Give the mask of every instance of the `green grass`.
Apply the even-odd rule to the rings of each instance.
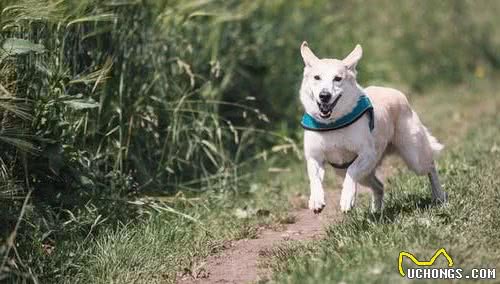
[[[342,57],[358,42],[363,45],[365,54],[359,70],[360,82],[391,82],[418,91],[494,75],[500,66],[497,10],[500,2],[448,0],[439,3],[406,1],[394,6],[391,0],[334,2],[327,0],[280,1],[246,0],[140,0],[136,1],[2,0],[0,4],[0,259],[0,281],[81,282],[151,282],[174,281],[176,271],[199,270],[199,264],[205,256],[218,250],[226,240],[255,236],[259,227],[268,226],[279,229],[280,223],[293,222],[286,212],[288,207],[303,207],[308,194],[303,162],[293,157],[294,138],[302,136],[296,120],[302,111],[296,94],[303,65],[297,47],[306,39],[320,56]],[[432,127],[453,137],[462,137],[463,121],[467,126],[478,117],[462,109],[462,104],[481,104],[481,112],[490,108],[488,96],[474,97],[462,89],[443,87],[443,95],[431,94],[415,101],[427,120],[438,121],[451,118],[451,128]],[[268,167],[285,169],[280,172],[268,171]],[[276,156],[282,150],[287,150],[286,155]]]
[[[408,250],[419,256],[427,256],[443,245],[459,265],[496,264],[499,260],[491,248],[498,247],[498,232],[494,229],[498,214],[498,182],[494,176],[499,169],[498,150],[494,145],[500,145],[495,124],[499,117],[492,115],[500,99],[492,93],[495,84],[484,82],[477,86],[433,91],[427,97],[413,98],[416,108],[426,110],[422,116],[441,139],[461,142],[448,147],[439,163],[444,187],[450,194],[451,203],[445,207],[429,207],[428,181],[403,170],[389,180],[386,198],[386,208],[382,216],[374,216],[368,213],[368,198],[362,198],[358,208],[342,223],[333,225],[328,231],[328,237],[321,242],[292,244],[273,250],[274,258],[262,261],[277,271],[276,279],[281,282],[308,282],[341,281],[354,282],[400,280],[396,265],[399,250]],[[181,274],[203,275],[203,260],[209,255],[220,253],[231,240],[255,237],[261,227],[280,230],[283,224],[292,222],[286,212],[292,208],[304,206],[308,196],[308,182],[304,170],[303,161],[288,158],[281,160],[272,157],[254,173],[260,178],[248,185],[249,191],[222,194],[213,192],[197,195],[183,193],[173,197],[154,197],[155,202],[142,199],[144,205],[128,205],[131,211],[139,210],[139,216],[128,221],[124,220],[117,225],[115,221],[102,219],[91,234],[93,221],[85,226],[70,223],[61,229],[66,232],[53,239],[53,252],[48,254],[41,248],[29,253],[24,264],[30,267],[41,282],[115,283],[171,283]],[[478,110],[487,115],[481,121],[463,121],[462,126],[473,131],[467,135],[451,131],[442,124],[454,125],[454,119],[441,123],[440,118],[453,116],[449,113],[459,112],[467,118]],[[36,235],[24,240],[33,242],[31,247],[37,247],[42,236]],[[340,190],[334,186],[333,173],[329,173],[327,182],[330,190]],[[443,106],[447,100],[447,92],[456,93],[456,99]],[[88,220],[96,220],[98,216],[90,208]],[[267,170],[268,165],[276,168],[272,173]],[[35,230],[41,235],[46,229]],[[479,102],[489,106],[485,109]]]
[[[35,248],[25,254],[23,265],[31,268],[33,274],[40,282],[75,283],[173,283],[177,273],[200,274],[200,266],[206,256],[219,252],[227,245],[226,241],[256,237],[258,229],[264,227],[279,229],[281,223],[287,223],[287,202],[278,205],[275,201],[282,197],[279,188],[274,189],[267,187],[265,191],[259,188],[244,194],[222,196],[215,193],[209,193],[193,198],[186,198],[182,194],[172,198],[155,198],[156,201],[144,199],[145,205],[129,205],[130,211],[139,208],[142,214],[128,221],[121,222],[116,226],[116,221],[101,219],[93,232],[91,224],[86,225],[77,223],[82,219],[83,212],[74,212],[81,217],[73,225],[70,221],[61,228],[48,228],[53,230],[63,231],[66,233],[47,237],[41,235],[47,228],[38,228],[32,236],[20,236],[18,242],[25,247]],[[40,241],[52,248],[52,252],[48,252],[40,246]],[[97,216],[91,215],[91,220]],[[62,219],[68,216],[58,216]]]
[[[367,201],[353,212],[349,213],[343,222],[330,227],[326,238],[320,242],[287,245],[275,250],[274,260],[266,263],[276,270],[275,280],[280,283],[392,283],[404,281],[398,273],[397,260],[400,250],[409,251],[422,260],[430,258],[437,249],[444,247],[452,257],[457,267],[469,268],[478,267],[496,267],[500,262],[500,210],[500,181],[497,176],[500,171],[500,128],[500,116],[495,110],[500,106],[500,96],[492,87],[485,90],[467,89],[451,101],[444,95],[432,96],[416,103],[417,107],[428,106],[426,113],[434,114],[424,118],[439,137],[446,134],[455,135],[444,140],[454,141],[438,161],[444,189],[449,193],[450,201],[446,206],[433,206],[430,201],[430,192],[427,178],[418,177],[406,170],[402,170],[388,181],[385,199],[385,209],[381,215],[369,214]],[[453,129],[456,123],[449,112],[462,113],[466,117],[474,115],[476,120],[461,120],[459,126],[467,129],[465,135],[460,135]],[[489,111],[475,104],[481,101],[489,106]],[[444,260],[438,260],[438,264],[444,264]],[[433,121],[433,117],[443,119]]]

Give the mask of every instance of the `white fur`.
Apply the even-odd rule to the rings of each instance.
[[[335,170],[338,175],[345,176],[342,188],[340,207],[344,212],[353,208],[359,184],[369,186],[373,191],[372,210],[377,211],[381,209],[383,200],[383,186],[375,175],[375,170],[385,155],[393,150],[397,152],[411,169],[420,175],[428,174],[432,182],[433,197],[444,202],[447,195],[441,191],[434,166],[434,157],[444,147],[429,132],[421,122],[418,116],[411,108],[404,94],[394,89],[373,86],[365,89],[356,83],[356,66],[362,55],[362,48],[358,45],[344,60],[332,59],[318,59],[304,41],[301,47],[301,53],[305,64],[303,80],[300,90],[300,98],[306,112],[319,121],[325,123],[332,122],[351,111],[360,96],[367,95],[373,103],[374,111],[375,129],[370,132],[367,114],[347,127],[333,131],[321,132],[305,130],[304,137],[304,149],[311,191],[309,206],[315,213],[319,213],[325,205],[323,185],[325,167],[330,163],[342,164],[351,161],[357,157],[347,170]],[[342,95],[329,117],[321,117],[317,103],[320,102],[319,94],[322,90],[332,93],[331,103],[337,96]],[[341,81],[334,81],[335,76],[342,77]]]

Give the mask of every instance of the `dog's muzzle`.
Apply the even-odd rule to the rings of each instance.
[[[325,119],[329,118],[334,108],[338,102],[342,95],[340,93],[331,104],[321,102],[317,102],[318,107],[320,111],[320,117]]]

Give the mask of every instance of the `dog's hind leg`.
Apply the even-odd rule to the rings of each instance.
[[[395,138],[393,142],[399,153],[410,169],[419,175],[427,175],[430,180],[432,197],[433,201],[442,202],[447,202],[447,194],[442,190],[435,165],[434,160],[438,153],[442,150],[443,146],[430,133],[421,122],[416,113],[412,111],[408,113],[408,115],[400,118],[396,129]]]
[[[371,211],[375,213],[375,212],[379,212],[381,211],[383,206],[384,186],[382,182],[376,177],[375,172],[372,172],[371,174],[364,179],[362,184],[369,187],[371,189],[372,193]]]
[[[382,210],[383,202],[384,190],[384,186],[382,182],[376,177],[375,173],[372,173],[369,178],[370,178],[370,187],[372,191],[372,201],[371,208],[372,212],[379,212]]]
[[[442,190],[437,171],[434,163],[432,163],[432,166],[428,175],[431,184],[431,188],[432,200],[436,202],[443,203],[447,202],[448,197],[447,193]]]

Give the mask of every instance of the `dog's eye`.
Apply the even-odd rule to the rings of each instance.
[[[335,76],[334,79],[334,81],[338,82],[342,80],[342,77],[338,76]]]
[[[319,75],[315,75],[314,78],[316,80],[320,80],[321,79]]]

